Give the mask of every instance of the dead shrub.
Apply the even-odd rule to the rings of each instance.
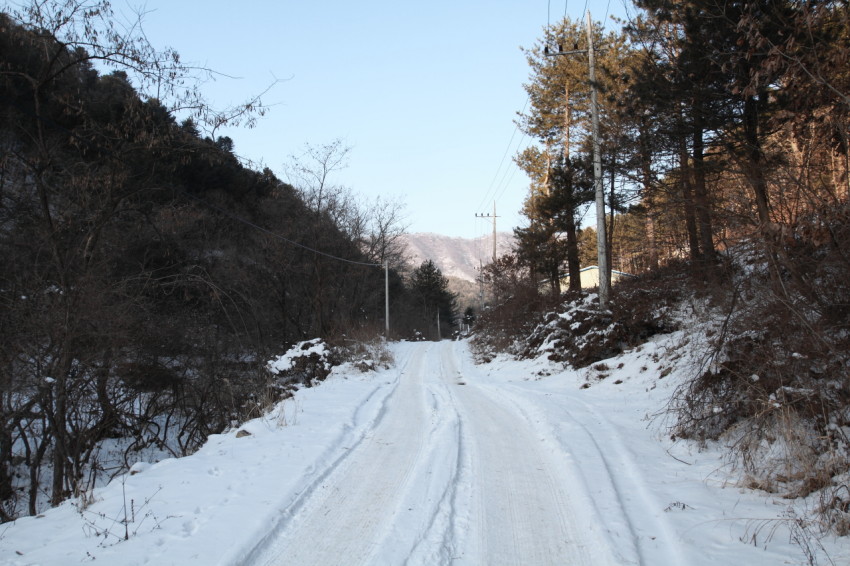
[[[576,368],[585,367],[618,354],[622,351],[621,328],[613,322],[613,315],[608,311],[598,310],[596,295],[583,293],[574,295],[554,312],[550,312],[544,319],[519,346],[516,353],[522,358],[535,358],[545,354],[550,361],[566,363]]]
[[[644,342],[653,336],[673,332],[679,328],[679,323],[674,313],[685,297],[697,295],[707,291],[694,279],[692,269],[689,264],[682,262],[673,262],[657,270],[637,277],[622,279],[612,288],[611,308],[614,320],[622,326],[629,345],[633,346]]]
[[[576,368],[585,367],[620,354],[627,349],[640,345],[655,335],[675,331],[679,325],[676,314],[680,302],[693,286],[693,281],[684,265],[675,264],[651,274],[622,281],[613,288],[610,309],[601,311],[598,306],[596,295],[586,292],[565,295],[562,303],[540,321],[529,335],[516,346],[516,354],[526,359],[546,354],[550,360],[565,363]]]
[[[846,536],[850,535],[850,488],[845,482],[823,492],[821,498],[821,502],[817,510],[824,520],[826,526],[839,536]]]
[[[277,378],[282,385],[301,385],[309,387],[326,379],[334,366],[340,364],[340,357],[338,352],[327,344],[324,340],[318,338],[311,340],[299,342],[293,346],[285,353],[268,362],[267,367]]]
[[[515,255],[508,254],[484,268],[481,277],[489,293],[489,304],[479,312],[475,321],[474,332],[471,342],[473,353],[479,361],[489,361],[499,352],[511,352],[516,341],[529,334],[538,324],[554,304],[551,298],[541,293],[536,279]]]
[[[564,293],[556,303],[526,280],[509,276],[513,265],[509,262],[500,266],[499,277],[495,278],[500,302],[481,313],[472,345],[478,361],[488,362],[499,352],[506,352],[522,358],[531,358],[546,355],[550,360],[567,364],[577,368],[585,367],[622,353],[625,349],[639,345],[656,334],[672,332],[678,328],[675,312],[682,297],[691,292],[695,282],[686,263],[675,263],[651,273],[619,282],[613,288],[610,310],[599,311],[595,293]],[[505,286],[505,279],[515,286]]]
[[[349,339],[344,337],[331,343],[340,363],[348,362],[364,373],[382,368],[387,370],[393,363],[393,357],[387,346],[386,342],[383,338],[359,339]]]
[[[158,392],[164,390],[178,390],[181,384],[182,378],[177,371],[158,362],[136,362],[124,364],[118,367],[118,373],[125,384],[138,391],[151,392]]]

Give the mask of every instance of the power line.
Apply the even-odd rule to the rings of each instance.
[[[550,26],[551,0],[547,0],[547,30]],[[568,0],[565,0],[565,2],[564,17],[563,15],[564,21],[567,17],[568,7]]]
[[[507,156],[511,149],[515,135],[519,129],[519,124],[515,124],[515,127],[495,173],[493,179],[492,179],[484,196],[476,208],[479,209],[490,200],[491,192],[495,193],[498,189],[498,185],[496,185],[496,189],[494,191],[494,185],[499,177],[500,172]],[[522,114],[526,109],[530,100],[530,95],[528,95],[521,111]]]
[[[623,6],[627,21],[632,21],[634,17],[632,13],[632,8],[631,3],[626,0],[621,0],[621,2]]]
[[[518,168],[518,167],[514,162],[513,167],[506,169],[496,190],[497,192],[493,200],[498,200],[503,196]],[[515,154],[519,150],[528,134],[524,132],[522,137],[521,137],[514,150]],[[501,189],[497,188],[501,186]]]
[[[514,175],[515,175],[519,167],[515,166],[510,170],[510,174],[504,182],[501,191],[495,199],[493,199],[497,201],[501,199],[505,192],[509,187]],[[522,144],[522,139],[517,147]]]

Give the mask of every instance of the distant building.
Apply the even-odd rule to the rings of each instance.
[[[584,289],[599,287],[599,270],[598,266],[589,266],[580,270],[581,287]],[[615,270],[611,270],[611,279],[612,285],[621,279],[629,277],[636,277],[634,275]],[[561,288],[566,290],[569,286],[570,275],[561,275]]]

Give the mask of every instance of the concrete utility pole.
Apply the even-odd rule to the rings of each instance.
[[[390,322],[389,299],[389,276],[388,263],[389,262],[385,261],[383,266],[385,271],[385,323],[386,339],[389,340],[390,330]]]
[[[604,198],[604,192],[601,165],[601,154],[599,130],[599,116],[595,69],[595,52],[593,40],[593,26],[589,9],[586,15],[586,24],[588,43],[588,49],[584,50],[559,51],[555,54],[548,51],[548,44],[544,50],[544,55],[549,56],[580,54],[587,53],[589,62],[589,79],[591,90],[591,112],[595,200],[597,224],[597,257],[599,273],[599,303],[600,309],[606,308],[609,300],[610,290],[610,268],[607,257],[606,241],[607,237]]]
[[[495,263],[497,259],[497,229],[496,220],[498,217],[496,213],[496,205],[495,200],[493,206],[493,211],[492,215],[483,213],[479,214],[477,213],[475,214],[476,218],[492,218],[493,224],[493,263]]]
[[[606,235],[607,237],[604,203],[604,192],[601,167],[601,154],[599,134],[599,124],[598,97],[596,85],[595,66],[595,53],[593,41],[593,30],[590,10],[587,14],[587,24],[589,71],[589,79],[591,86],[592,127],[593,149],[593,160],[597,226],[597,254],[599,273],[599,303],[600,309],[606,309],[609,297],[610,271],[607,256]]]

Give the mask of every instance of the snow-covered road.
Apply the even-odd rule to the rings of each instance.
[[[386,399],[379,417],[356,445],[326,473],[320,474],[270,538],[259,547],[250,562],[257,566],[388,564],[555,564],[588,565],[623,564],[622,556],[616,558],[598,521],[581,513],[587,506],[574,504],[574,495],[579,489],[559,448],[536,433],[517,408],[476,382],[473,367],[457,356],[457,342],[415,344],[403,351],[404,359],[396,360],[402,369],[395,389]]]
[[[137,459],[132,471],[93,491],[85,502],[71,500],[38,516],[0,525],[0,566],[58,566],[93,562],[113,566],[254,566],[341,565],[396,566],[591,565],[668,566],[850,564],[845,539],[818,538],[786,499],[739,487],[724,465],[722,445],[699,446],[670,436],[663,419],[671,396],[693,373],[688,335],[682,332],[661,336],[616,358],[578,370],[564,368],[546,359],[516,360],[503,356],[484,366],[473,363],[468,342],[390,343],[395,366],[366,374],[351,366],[339,366],[320,386],[302,389],[267,414],[210,438],[195,454],[182,458]]]

